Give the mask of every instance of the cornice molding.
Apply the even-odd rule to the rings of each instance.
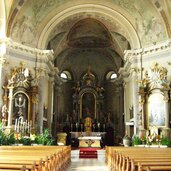
[[[5,40],[1,40],[6,43],[7,47],[7,51],[10,51],[21,54],[25,56],[28,56],[28,58],[36,58],[37,56],[37,60],[43,62],[53,61],[54,59],[54,55],[53,50],[42,50],[37,48],[33,48],[19,43],[12,41],[14,40],[8,39],[3,39]]]
[[[131,61],[131,59],[134,59],[143,55],[144,56],[149,56],[153,55],[157,53],[161,53],[165,52],[169,50],[171,50],[171,39],[168,39],[167,41],[159,43],[155,45],[151,46],[138,49],[132,50],[127,50],[123,53],[125,54],[124,56],[124,60],[127,61]]]

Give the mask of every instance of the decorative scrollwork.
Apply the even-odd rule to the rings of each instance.
[[[12,70],[11,78],[8,81],[8,86],[20,87],[29,88],[30,85],[29,72],[28,68],[25,68],[24,65],[25,65],[22,61],[20,64],[20,67],[16,67],[13,69]]]
[[[148,73],[149,77],[149,83],[150,83],[149,85],[151,89],[156,88],[168,88],[167,73],[167,69],[164,67],[159,66],[158,62],[157,64],[156,62],[153,67],[152,65],[150,72]]]

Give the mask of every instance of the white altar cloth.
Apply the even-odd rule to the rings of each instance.
[[[100,147],[100,143],[101,137],[93,136],[85,136],[81,137],[78,137],[79,141],[79,147]],[[90,142],[90,146],[89,144]]]
[[[79,140],[89,140],[87,139],[96,140],[101,140],[101,137],[91,136],[84,136],[82,137],[78,137]]]

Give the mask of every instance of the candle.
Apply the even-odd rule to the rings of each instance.
[[[20,124],[19,119],[17,123],[17,127],[16,131],[19,132],[19,128]]]
[[[17,118],[15,121],[15,126],[14,130],[17,131]]]

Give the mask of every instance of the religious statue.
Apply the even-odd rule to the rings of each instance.
[[[2,106],[2,122],[4,126],[7,118],[8,110],[6,104]]]
[[[18,109],[18,117],[23,116],[23,110],[21,109],[25,108],[25,104],[26,106],[25,102],[26,104],[25,99],[22,94],[18,94],[18,95],[15,99],[15,107],[18,107],[19,111]]]
[[[87,136],[90,136],[92,129],[92,118],[88,117],[86,117],[85,119],[84,128],[85,126],[85,131]]]

